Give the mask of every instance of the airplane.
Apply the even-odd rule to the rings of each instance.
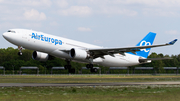
[[[13,44],[17,46],[19,50],[18,55],[22,55],[22,51],[21,51],[23,48],[33,50],[32,57],[35,60],[42,61],[46,61],[52,56],[60,58],[66,60],[67,64],[63,67],[66,69],[71,70],[71,66],[70,62],[73,61],[83,63],[87,63],[86,68],[90,68],[91,72],[97,71],[94,67],[93,69],[94,64],[110,67],[118,67],[131,66],[140,64],[149,63],[153,60],[158,60],[169,59],[171,58],[147,58],[151,48],[165,46],[172,45],[178,40],[176,39],[168,43],[163,44],[153,45],[153,42],[155,38],[156,34],[157,33],[150,32],[135,46],[131,47],[113,48],[106,48],[94,45],[81,42],[65,38],[52,35],[37,31],[24,29],[9,29],[7,32],[3,33],[3,37],[8,41]]]

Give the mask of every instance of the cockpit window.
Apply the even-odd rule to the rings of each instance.
[[[8,32],[17,33],[15,31],[9,30],[8,31]]]

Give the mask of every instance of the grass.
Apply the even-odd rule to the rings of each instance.
[[[81,87],[0,87],[0,101],[55,101],[176,101],[180,99],[180,85],[139,85],[137,86],[95,86],[85,87],[87,86]],[[18,75],[14,76],[12,75],[8,75],[6,76],[0,76],[0,83],[87,83],[118,82],[146,82],[167,81],[180,81],[180,76],[178,75],[171,76],[167,75],[161,76],[142,76],[120,75],[49,75],[45,76],[25,75]]]
[[[103,83],[120,82],[148,82],[165,81],[180,81],[180,76],[178,75],[179,76],[174,75],[176,76],[137,76],[119,75],[86,75],[53,75],[44,76],[26,75],[21,75],[11,76],[7,75],[9,76],[0,76],[0,83]]]
[[[125,86],[127,87],[121,86],[109,87],[105,86],[97,87],[9,87],[3,88],[5,87],[0,88],[0,100],[3,101],[46,101],[95,101],[143,101],[176,101],[180,99],[179,95],[180,91],[179,85],[171,85],[173,86],[166,85],[162,86],[156,85],[152,85],[154,86]]]

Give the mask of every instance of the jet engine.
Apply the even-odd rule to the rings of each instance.
[[[48,60],[50,56],[46,53],[35,51],[34,51],[32,55],[32,57],[34,60],[41,61],[47,61]]]
[[[84,60],[88,57],[88,53],[84,50],[78,49],[71,48],[73,49],[71,49],[69,54],[71,58],[79,60]]]

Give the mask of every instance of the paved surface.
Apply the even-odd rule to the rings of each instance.
[[[69,87],[78,86],[120,86],[135,85],[179,85],[180,83],[180,82],[171,82],[167,81],[169,82],[128,82],[112,83],[0,83],[0,87],[42,87],[55,86],[64,87],[71,86]]]

